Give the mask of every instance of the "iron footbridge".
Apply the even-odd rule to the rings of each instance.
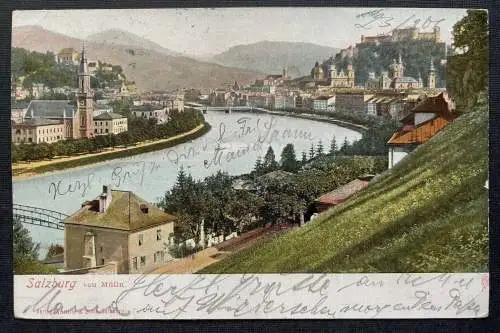
[[[60,230],[64,230],[64,221],[69,215],[59,212],[42,208],[24,205],[17,204],[13,204],[13,218],[18,220],[23,223],[45,227]]]

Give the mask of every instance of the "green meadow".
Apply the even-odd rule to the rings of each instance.
[[[237,273],[320,272],[340,273],[355,272],[480,272],[488,270],[488,190],[484,187],[488,176],[488,113],[482,109],[461,116],[425,144],[418,148],[392,169],[387,171],[375,182],[344,203],[331,209],[303,227],[271,240],[264,241],[207,267],[198,273]]]

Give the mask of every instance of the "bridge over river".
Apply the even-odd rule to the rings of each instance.
[[[39,226],[60,230],[64,230],[64,219],[70,216],[69,215],[59,212],[42,208],[18,204],[13,204],[13,218],[18,220],[23,223]]]

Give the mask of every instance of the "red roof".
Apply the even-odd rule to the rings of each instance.
[[[429,97],[424,100],[416,105],[412,112],[413,114],[418,113],[433,113],[437,115],[442,117],[447,120],[451,120],[455,118],[453,104],[451,100],[442,92],[438,95],[433,97]]]
[[[426,142],[433,136],[446,126],[450,122],[442,117],[437,117],[421,124],[417,128],[411,125],[407,125],[403,126],[400,130],[393,134],[391,138],[387,143],[397,145],[416,144],[422,144]]]
[[[411,113],[402,120],[404,125],[394,134],[388,142],[388,144],[400,145],[415,144],[419,145],[425,143],[447,125],[451,121],[456,118],[452,101],[448,97],[445,93],[440,93],[438,96],[430,97],[419,103],[411,111]],[[415,113],[430,113],[435,115],[436,117],[415,126]]]
[[[369,181],[365,180],[356,179],[330,192],[323,195],[319,198],[319,204],[325,204],[334,205],[339,204],[343,202],[348,198],[367,186],[369,185]]]

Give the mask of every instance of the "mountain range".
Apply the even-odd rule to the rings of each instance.
[[[238,45],[230,48],[226,51],[211,58],[210,61],[228,66],[251,70],[256,70],[265,73],[272,73],[277,74],[281,73],[283,67],[287,67],[289,75],[293,77],[308,75],[313,67],[316,61],[321,61],[335,55],[340,49],[310,43],[294,42],[266,41],[262,41],[256,43],[244,45]]]
[[[283,66],[287,66],[289,75],[295,77],[308,74],[316,61],[320,61],[336,53],[339,49],[308,43],[278,42],[265,41],[252,44],[235,46],[220,54],[200,56],[190,56],[164,47],[138,35],[118,29],[111,29],[88,36],[85,40],[85,46],[89,60],[96,59],[122,67],[128,80],[135,81],[139,90],[170,90],[188,88],[217,88],[237,82],[241,84],[250,83],[266,74],[276,74],[281,73]],[[57,53],[63,48],[71,47],[80,50],[83,44],[83,40],[48,30],[38,26],[14,27],[12,34],[12,46],[24,48],[32,51]]]

